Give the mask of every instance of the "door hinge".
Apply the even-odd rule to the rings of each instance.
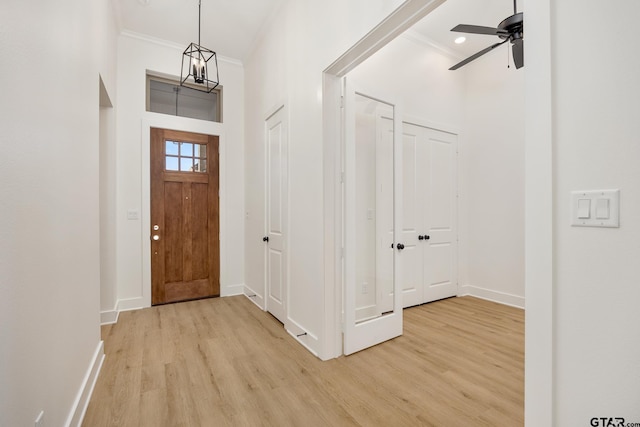
[[[340,107],[343,108],[344,108],[344,96],[341,96],[340,99]]]
[[[346,173],[342,172],[340,174],[340,183],[344,183],[345,181],[345,174]]]
[[[340,257],[343,258],[344,258],[345,254],[345,252],[344,247],[341,247],[340,250]]]

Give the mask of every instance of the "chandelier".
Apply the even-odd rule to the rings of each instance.
[[[216,52],[204,47],[200,45],[201,21],[201,0],[199,0],[198,39],[198,43],[190,43],[183,52],[180,83],[181,86],[188,84],[188,87],[209,93],[215,89],[219,84],[219,78]]]

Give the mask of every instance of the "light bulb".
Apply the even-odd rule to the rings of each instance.
[[[205,77],[205,61],[201,58],[194,57],[192,60],[192,70],[193,70],[192,74],[195,82],[198,83],[204,83]]]

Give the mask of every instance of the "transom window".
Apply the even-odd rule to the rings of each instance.
[[[201,144],[195,143],[166,140],[165,145],[165,171],[193,172],[207,172],[207,161],[206,144]]]
[[[147,75],[147,80],[146,111],[215,122],[222,122],[221,105],[221,87],[217,88],[210,93],[203,92],[192,88],[187,84],[182,87],[179,82],[169,77],[162,77],[159,75],[152,74],[148,70]]]

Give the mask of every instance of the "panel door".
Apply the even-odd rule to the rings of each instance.
[[[425,181],[424,166],[423,162],[426,152],[426,148],[424,143],[423,128],[403,123],[402,153],[403,157],[403,226],[400,240],[404,243],[403,260],[404,272],[403,270],[402,293],[403,307],[407,307],[421,304],[423,300],[424,273],[423,269],[424,247],[422,243],[424,200],[425,189],[428,185]]]
[[[152,305],[216,296],[220,294],[218,167],[218,137],[192,133],[152,128],[151,133],[151,237],[151,255]]]
[[[403,307],[408,307],[452,296],[457,295],[456,258],[457,251],[456,206],[456,135],[404,122],[403,127],[403,220],[402,240],[405,244],[403,283]]]
[[[457,201],[456,167],[457,161],[457,136],[452,134],[428,128],[424,128],[427,151],[425,163],[428,167],[427,171],[428,177],[425,181],[429,184],[425,191],[424,228],[425,237],[424,244],[424,291],[423,302],[428,302],[456,295],[458,290],[457,279]]]
[[[285,110],[282,108],[267,119],[266,124],[266,201],[266,260],[266,280],[267,296],[266,309],[284,324],[286,316],[287,272],[286,230],[287,222],[287,131]]]

